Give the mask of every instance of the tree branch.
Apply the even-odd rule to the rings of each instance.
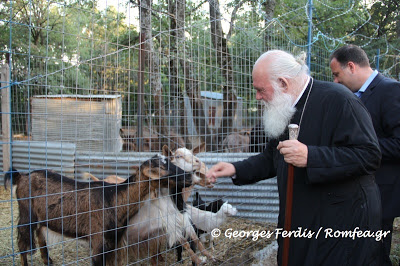
[[[235,6],[235,7],[232,13],[230,24],[230,27],[228,33],[226,37],[227,40],[229,40],[231,36],[233,27],[234,26],[234,22],[236,19],[236,15],[239,8],[246,2],[248,1],[242,0]]]

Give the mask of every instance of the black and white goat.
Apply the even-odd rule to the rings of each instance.
[[[194,195],[194,199],[192,203],[193,206],[201,210],[217,213],[224,203],[221,199],[216,200],[207,204],[206,202],[202,200],[199,193],[197,191]],[[200,239],[203,244],[206,242],[205,237],[210,234],[198,228],[197,228],[195,224],[193,224],[193,226],[195,230],[197,235]],[[177,246],[177,260],[178,262],[182,260],[182,252],[183,250],[181,246]],[[210,239],[210,245],[213,249],[213,244]],[[191,242],[191,246],[193,250],[194,247],[193,242]]]
[[[196,191],[195,195],[194,193],[194,198],[192,204],[195,207],[201,210],[213,212],[215,213],[219,211],[221,207],[224,203],[225,202],[221,199],[216,200],[209,203],[206,203],[201,197],[199,193],[199,192]]]
[[[120,184],[111,184],[104,182],[83,182],[71,179],[54,172],[45,170],[34,171],[28,174],[21,174],[14,169],[6,174],[4,182],[5,188],[10,182],[15,186],[19,209],[18,236],[18,246],[21,253],[21,264],[24,266],[28,265],[27,254],[36,251],[35,240],[35,233],[38,240],[42,259],[45,264],[52,264],[52,260],[49,256],[44,233],[46,229],[65,236],[74,238],[78,237],[91,243],[93,265],[115,264],[121,256],[115,257],[115,250],[120,248],[129,220],[137,214],[143,202],[151,192],[163,188],[179,186],[192,183],[190,174],[172,164],[170,160],[163,156],[157,155],[146,161],[139,167],[139,171]]]

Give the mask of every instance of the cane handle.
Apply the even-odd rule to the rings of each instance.
[[[289,140],[297,140],[298,137],[299,127],[297,124],[290,124],[288,125],[289,133]]]

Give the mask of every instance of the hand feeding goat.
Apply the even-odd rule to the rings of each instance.
[[[122,237],[125,233],[128,221],[137,213],[140,207],[151,192],[161,187],[174,187],[183,183],[191,183],[191,175],[176,166],[163,156],[157,155],[142,164],[137,174],[131,176],[123,183],[110,185],[104,182],[82,182],[68,178],[51,171],[41,170],[32,172],[26,175],[22,175],[14,169],[5,175],[4,186],[11,182],[16,188],[16,195],[18,199],[19,212],[18,235],[18,246],[21,253],[21,265],[27,265],[27,256],[29,251],[35,252],[35,233],[38,240],[42,259],[45,264],[52,264],[52,260],[49,256],[43,229],[47,228],[51,231],[73,238],[79,237],[91,242],[92,258],[92,265],[114,264],[116,260],[114,250],[120,247]]]

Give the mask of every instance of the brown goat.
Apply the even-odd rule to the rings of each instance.
[[[141,165],[137,174],[129,177],[125,182],[118,184],[109,184],[105,182],[82,182],[71,179],[51,171],[43,170],[35,171],[23,176],[15,170],[6,174],[4,182],[5,187],[11,181],[16,187],[16,195],[18,199],[19,212],[18,235],[18,244],[21,255],[21,265],[27,265],[27,256],[29,251],[36,252],[34,233],[37,236],[42,259],[45,264],[52,264],[52,260],[48,254],[45,237],[42,229],[47,227],[51,231],[73,238],[81,238],[91,243],[93,265],[115,264],[117,260],[114,250],[119,249],[129,221],[138,211],[142,201],[147,198],[150,192],[159,188],[175,186],[179,184],[191,184],[191,174],[190,174],[175,166],[164,156],[157,155]]]

